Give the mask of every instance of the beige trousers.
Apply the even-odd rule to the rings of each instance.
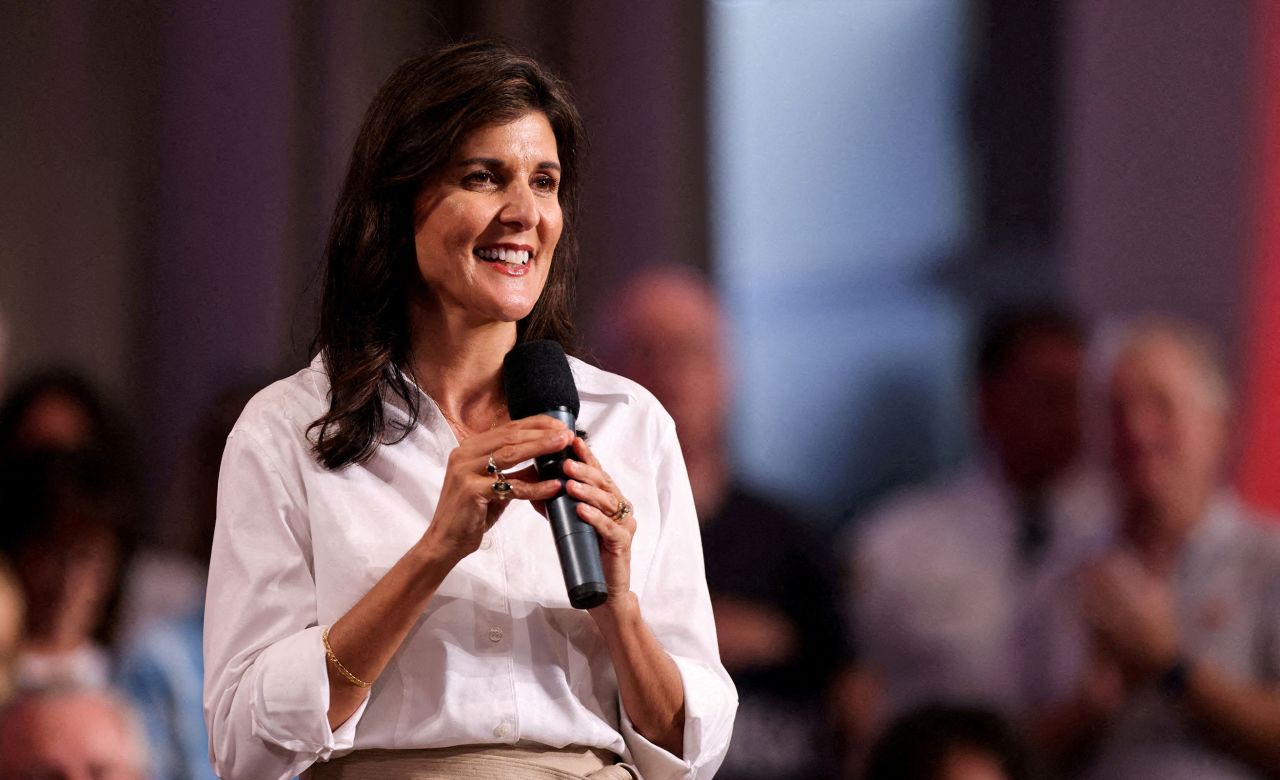
[[[615,763],[616,757],[608,751],[574,746],[561,749],[530,746],[487,745],[432,749],[404,750],[362,750],[328,762],[315,764],[303,774],[303,780],[519,780],[523,778],[553,780],[639,780],[639,773],[628,765]]]

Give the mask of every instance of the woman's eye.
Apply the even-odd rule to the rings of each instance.
[[[535,179],[534,184],[535,188],[542,191],[552,193],[556,191],[558,187],[558,180],[551,176],[540,176]]]
[[[491,171],[485,170],[480,170],[469,173],[463,180],[470,184],[487,185],[492,184],[496,182],[496,177]]]

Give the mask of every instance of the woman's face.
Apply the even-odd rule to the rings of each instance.
[[[467,323],[514,322],[530,314],[546,282],[563,223],[558,193],[561,174],[554,132],[543,113],[531,112],[509,123],[483,126],[465,138],[446,167],[425,185],[415,204],[415,242],[418,270],[425,285],[418,302],[448,317],[461,316]]]

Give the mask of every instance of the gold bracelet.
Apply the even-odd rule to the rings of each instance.
[[[327,659],[339,672],[345,679],[354,685],[363,688],[370,688],[373,683],[364,681],[357,677],[345,668],[337,658],[332,649],[329,642],[329,626],[322,629],[322,640]]]

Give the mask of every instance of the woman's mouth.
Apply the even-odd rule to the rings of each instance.
[[[530,261],[532,254],[530,250],[524,249],[513,249],[498,247],[500,248],[477,248],[473,253],[482,260],[489,262],[500,262],[510,266],[526,266]]]

